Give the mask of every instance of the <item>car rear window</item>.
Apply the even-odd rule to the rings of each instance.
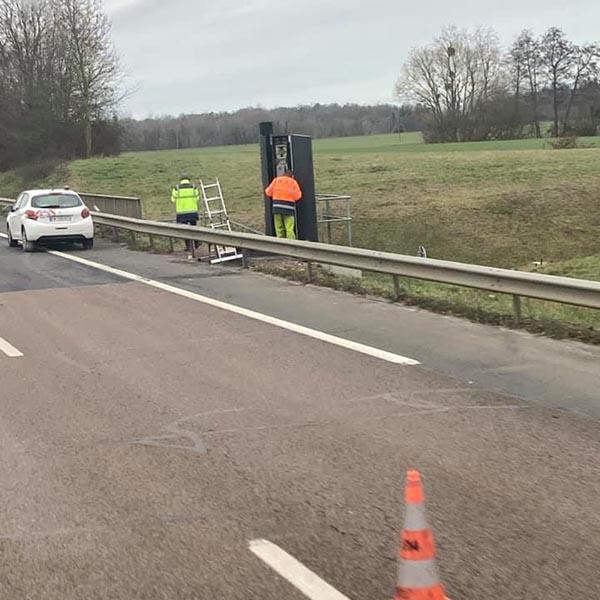
[[[73,208],[83,205],[79,197],[72,194],[54,194],[40,195],[33,198],[30,205],[34,208],[38,208],[42,209],[47,208]]]

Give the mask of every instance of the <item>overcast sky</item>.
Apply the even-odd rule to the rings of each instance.
[[[391,101],[394,81],[410,48],[428,43],[446,25],[455,24],[461,27],[490,26],[496,29],[504,43],[509,43],[520,30],[527,27],[539,32],[552,25],[560,26],[575,42],[594,41],[600,38],[600,0],[590,0],[224,0],[105,0],[105,6],[113,22],[114,39],[130,78],[138,90],[125,104],[125,112],[137,117],[156,115],[228,110],[249,106],[291,106],[303,103],[353,102],[370,103]]]

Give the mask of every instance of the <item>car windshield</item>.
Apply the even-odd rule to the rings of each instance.
[[[31,206],[34,208],[38,208],[42,209],[47,208],[72,208],[83,205],[78,196],[71,194],[64,194],[58,193],[56,194],[50,194],[37,196],[32,199]]]

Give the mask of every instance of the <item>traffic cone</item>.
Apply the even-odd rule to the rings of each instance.
[[[401,543],[399,553],[399,569],[395,600],[447,600],[443,586],[440,581],[436,563],[436,552],[433,534],[428,524],[425,511],[424,498],[424,493],[419,472],[414,470],[407,473],[405,492],[406,509],[404,526],[401,536]]]

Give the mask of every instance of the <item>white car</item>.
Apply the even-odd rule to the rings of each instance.
[[[43,245],[54,242],[77,242],[82,244],[85,249],[93,248],[94,228],[90,212],[76,192],[66,189],[58,190],[28,190],[20,194],[17,200],[10,210],[7,220],[7,231],[9,246],[16,247],[20,241],[24,251],[29,252],[35,251],[36,245]]]

